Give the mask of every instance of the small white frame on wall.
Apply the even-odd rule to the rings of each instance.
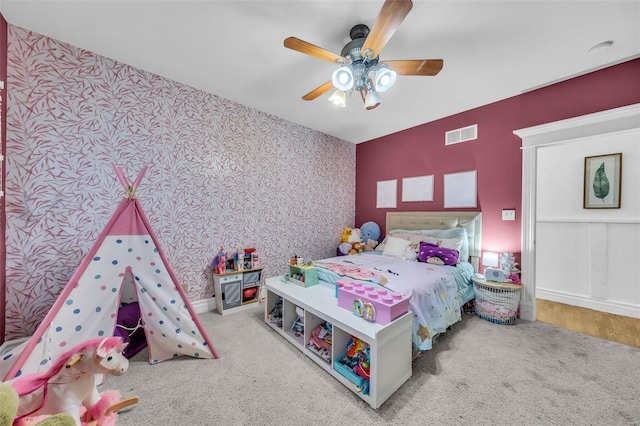
[[[377,182],[377,195],[376,208],[397,208],[397,179],[392,179],[394,180],[380,181]]]
[[[427,176],[423,176],[404,178],[402,180],[402,202],[428,201],[433,201],[434,181],[434,175],[429,175]]]
[[[477,170],[444,174],[444,208],[477,208]]]

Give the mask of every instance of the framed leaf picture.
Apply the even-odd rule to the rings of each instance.
[[[620,208],[621,204],[621,186],[622,152],[613,154],[585,157],[584,170],[584,183],[583,208],[588,209],[611,209]]]

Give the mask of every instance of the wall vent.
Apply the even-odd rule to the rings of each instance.
[[[452,130],[445,133],[445,145],[450,145],[458,143],[472,140],[477,139],[477,124],[476,124],[462,128],[453,130]]]

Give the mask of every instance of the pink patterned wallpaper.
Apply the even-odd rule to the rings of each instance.
[[[217,247],[256,246],[268,276],[286,273],[286,260],[294,254],[316,259],[334,255],[343,227],[353,226],[355,211],[355,145],[112,60],[10,25],[8,39],[7,161],[6,180],[6,231],[7,265],[6,340],[32,334],[113,213],[123,193],[111,166],[116,162],[132,181],[144,165],[151,165],[137,193],[159,239],[180,280],[190,285],[189,296],[192,302],[213,295],[207,267]]]

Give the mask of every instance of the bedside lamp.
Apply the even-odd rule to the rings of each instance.
[[[483,266],[488,267],[492,267],[494,268],[499,266],[499,254],[496,252],[483,252],[482,263]]]

